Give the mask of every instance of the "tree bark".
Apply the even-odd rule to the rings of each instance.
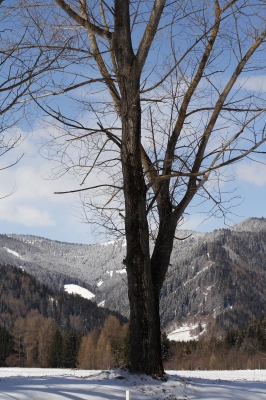
[[[148,374],[163,374],[163,368],[161,358],[160,331],[159,304],[159,293],[155,289],[152,281],[149,245],[149,235],[148,224],[146,214],[146,188],[144,180],[140,154],[140,151],[135,151],[137,146],[140,150],[140,121],[141,117],[139,104],[139,100],[127,110],[124,116],[122,122],[123,135],[126,139],[122,141],[122,160],[124,180],[124,191],[126,207],[125,224],[127,243],[127,252],[126,261],[128,280],[128,292],[130,308],[130,328],[131,332],[130,349],[130,368],[136,372],[145,372]],[[129,89],[126,93],[130,93]]]
[[[146,186],[144,178],[141,157],[141,111],[139,93],[139,76],[137,68],[132,67],[128,76],[121,78],[120,85],[122,96],[121,102],[122,116],[122,141],[121,154],[124,183],[125,209],[125,225],[127,244],[127,254],[125,262],[127,268],[128,282],[128,292],[130,308],[130,370],[137,372],[144,372],[148,374],[163,375],[163,368],[161,354],[159,306],[159,293],[155,288],[152,280],[149,241],[149,231],[146,213]]]

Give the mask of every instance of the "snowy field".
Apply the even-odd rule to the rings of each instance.
[[[120,400],[126,398],[126,390],[130,391],[131,400],[186,400],[190,399],[211,400],[225,399],[232,400],[259,400],[266,399],[266,370],[224,371],[167,371],[168,380],[164,382],[144,375],[133,375],[121,369],[106,371],[97,371],[54,369],[0,368],[0,400],[82,400]]]
[[[198,327],[198,324],[194,324],[188,323],[190,324],[183,324],[181,325],[171,332],[166,335],[170,339],[168,340],[179,341],[183,341],[198,340],[200,335],[204,333],[204,330],[206,326],[205,322],[201,325],[203,329],[201,333],[194,333]]]

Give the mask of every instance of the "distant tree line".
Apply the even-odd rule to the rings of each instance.
[[[122,325],[115,316],[108,316],[105,322],[102,329],[95,329],[87,334],[82,334],[72,331],[62,332],[58,327],[52,318],[46,318],[35,310],[30,313],[26,318],[19,317],[15,322],[10,332],[4,327],[0,327],[0,366],[19,367],[34,367],[67,368],[94,369],[109,369],[128,364],[129,351],[130,329],[129,324]],[[170,354],[170,342],[164,333],[162,337],[163,360],[167,360]]]
[[[121,325],[118,319],[114,316],[109,316],[104,323],[102,330],[96,329],[88,334],[82,334],[72,331],[61,332],[52,318],[46,318],[34,310],[25,318],[19,317],[15,322],[10,332],[4,327],[0,327],[0,366],[19,367],[35,367],[68,368],[97,369],[108,369],[126,364],[128,351],[129,335],[128,325]]]
[[[5,327],[0,327],[0,366],[21,367],[38,367],[96,369],[109,369],[128,364],[130,332],[129,324],[122,325],[115,316],[109,316],[106,320],[102,329],[95,329],[85,335],[72,331],[61,332],[53,319],[45,317],[33,310],[26,318],[19,317],[9,333]],[[224,339],[218,339],[214,337],[197,341],[179,342],[170,341],[164,332],[161,337],[162,347],[162,353],[165,369],[180,369],[193,370],[198,369],[211,370],[266,369],[266,317],[262,317],[241,330],[229,332]]]

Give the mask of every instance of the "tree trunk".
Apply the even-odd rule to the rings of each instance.
[[[138,75],[131,71],[131,75],[124,80],[122,93],[127,93],[121,102],[122,114],[122,133],[123,137],[121,153],[124,182],[125,210],[125,224],[127,244],[127,254],[125,262],[127,267],[128,283],[128,292],[130,308],[130,367],[132,371],[158,375],[163,375],[163,369],[161,355],[159,304],[159,292],[155,290],[152,280],[149,244],[149,232],[146,211],[146,190],[141,159],[141,114],[139,94],[139,82]]]
[[[128,291],[130,307],[130,364],[129,366],[132,371],[145,373],[151,375],[157,375],[161,376],[164,372],[162,363],[161,350],[161,334],[160,327],[159,304],[159,295],[154,291],[152,287],[147,287],[146,283],[147,279],[146,274],[142,272],[141,276],[136,277],[132,276],[128,278]],[[137,285],[133,282],[138,281]]]

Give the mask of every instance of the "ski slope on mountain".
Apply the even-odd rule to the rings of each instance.
[[[129,374],[127,370],[120,369],[108,371],[88,371],[84,370],[12,368],[0,368],[0,400],[7,400],[64,400],[121,400],[126,398],[126,391],[130,391],[131,400],[186,400],[190,399],[207,400],[229,399],[240,400],[261,400],[266,398],[266,370],[226,371],[168,371],[166,375],[167,380],[163,381],[142,375]]]

